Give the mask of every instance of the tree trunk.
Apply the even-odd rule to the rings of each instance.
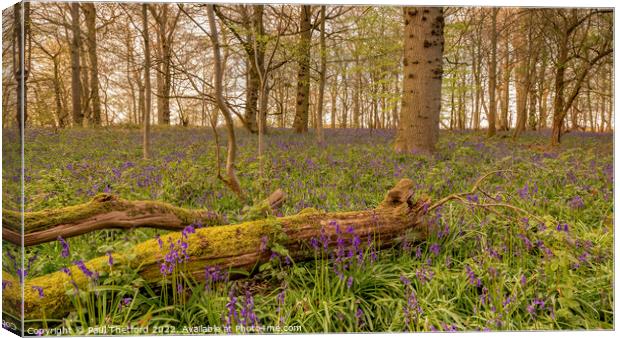
[[[64,128],[67,124],[67,113],[63,107],[61,89],[61,82],[59,70],[59,64],[60,62],[58,54],[53,56],[53,72],[54,76],[53,80],[54,94],[56,111],[56,115],[58,120],[58,128]]]
[[[510,129],[510,125],[508,117],[509,112],[510,90],[510,80],[512,69],[510,61],[509,38],[507,35],[505,38],[503,62],[502,81],[502,93],[500,126],[501,130],[507,131]]]
[[[542,58],[541,63],[539,67],[538,84],[539,88],[538,89],[539,93],[538,100],[539,111],[538,128],[540,130],[547,128],[547,100],[548,90],[546,85],[547,79],[545,78],[547,61],[547,56],[543,54],[541,57]]]
[[[171,77],[172,34],[175,28],[171,26],[169,17],[170,11],[169,4],[156,4],[150,6],[155,6],[159,7],[158,15],[156,17],[158,32],[158,40],[159,54],[161,59],[160,66],[160,70],[158,73],[158,84],[157,88],[158,94],[157,98],[158,114],[158,125],[170,125],[170,109]]]
[[[528,99],[529,109],[528,124],[531,130],[535,131],[537,126],[538,122],[536,118],[536,104],[537,100],[536,89],[532,84],[529,89],[529,101]]]
[[[110,194],[99,194],[87,203],[62,208],[24,213],[23,246],[31,246],[54,241],[60,236],[65,239],[98,230],[107,229],[130,229],[142,227],[156,228],[170,230],[181,230],[185,227],[192,224],[200,224],[204,226],[219,225],[223,223],[223,219],[215,213],[207,210],[199,210],[180,208],[164,202],[154,201],[129,201]],[[273,210],[281,206],[286,197],[282,190],[278,189],[267,198],[248,209],[243,216],[245,220],[263,218],[273,214]],[[3,239],[17,245],[21,245],[21,218],[20,212],[4,209],[2,218],[3,224]]]
[[[353,90],[354,90],[353,97],[353,123],[352,128],[361,128],[360,122],[361,90],[361,71],[359,67],[359,56],[357,52],[358,51],[354,51],[355,55],[354,81]]]
[[[92,109],[90,103],[90,75],[88,70],[89,65],[87,45],[82,38],[80,45],[80,60],[81,92],[82,95],[81,102],[83,113],[83,117],[82,126],[89,126],[90,122]]]
[[[310,84],[310,47],[312,32],[312,28],[310,20],[312,15],[312,5],[301,5],[300,26],[299,49],[298,67],[297,88],[296,111],[293,126],[296,133],[304,133],[308,131],[309,104]]]
[[[71,72],[72,104],[72,110],[73,126],[82,126],[84,117],[81,104],[81,98],[82,94],[81,87],[80,64],[80,51],[81,47],[80,26],[80,18],[79,3],[75,2],[70,4],[71,8],[71,24],[72,38],[70,47],[71,61]]]
[[[144,50],[145,57],[144,64],[144,103],[143,126],[143,158],[148,159],[150,155],[150,126],[151,104],[151,90],[150,69],[151,65],[150,44],[150,39],[148,29],[148,4],[142,4],[142,20],[143,28]]]
[[[516,34],[515,44],[517,66],[516,71],[516,79],[515,83],[516,87],[516,109],[517,121],[513,137],[516,138],[525,130],[527,121],[527,107],[528,85],[528,75],[529,71],[528,66],[528,62],[529,52],[527,46],[528,44],[526,34],[527,27],[525,17],[530,9],[520,9],[518,14],[520,17],[519,30]]]
[[[565,117],[564,96],[564,90],[565,82],[564,78],[568,56],[568,34],[562,34],[559,44],[558,54],[556,63],[555,82],[555,88],[553,108],[553,119],[552,126],[551,145],[559,145],[561,139],[564,117]]]
[[[331,129],[335,129],[336,127],[337,111],[337,98],[338,88],[337,75],[338,74],[334,75],[333,81],[330,93],[331,95],[331,103],[330,107],[331,111]]]
[[[420,152],[426,154],[432,153],[435,149],[439,131],[439,118],[441,106],[441,83],[443,70],[442,64],[444,41],[443,30],[444,26],[443,9],[439,7],[404,7],[405,21],[404,68],[403,93],[400,122],[394,149],[398,152]]]
[[[246,91],[246,102],[244,114],[245,128],[252,133],[257,133],[258,131],[257,121],[258,99],[258,94],[260,87],[260,79],[255,63],[255,57],[253,54],[248,56],[247,60]]]
[[[477,131],[480,127],[480,111],[482,95],[481,74],[481,61],[482,57],[481,48],[482,44],[480,40],[478,40],[478,43],[476,43],[474,48],[472,48],[473,52],[472,59],[472,69],[474,84],[474,98],[473,121],[473,128]]]
[[[101,126],[101,112],[99,90],[98,62],[97,51],[96,24],[96,11],[94,3],[83,3],[82,8],[85,16],[87,29],[86,38],[88,46],[88,53],[90,64],[90,100],[91,108],[90,125],[97,126]]]
[[[187,259],[183,266],[183,272],[199,280],[205,280],[205,267],[218,266],[223,272],[232,269],[252,272],[262,263],[269,261],[272,252],[265,245],[284,247],[295,261],[311,260],[317,255],[311,245],[312,239],[325,238],[324,242],[330,251],[337,246],[338,238],[345,237],[348,242],[355,235],[363,239],[372,238],[377,247],[388,247],[400,242],[405,238],[418,241],[427,238],[430,226],[424,214],[429,200],[411,201],[414,185],[411,180],[403,179],[388,193],[382,203],[375,210],[329,213],[307,210],[295,216],[268,219],[224,226],[198,228],[184,239],[187,243]],[[72,278],[79,289],[88,289],[91,282],[76,266],[70,266],[71,278],[64,272],[57,272],[29,279],[24,284],[24,312],[28,318],[61,318],[71,310],[70,291]],[[114,267],[108,266],[108,256],[103,256],[84,263],[88,269],[101,275],[125,267],[136,269],[143,279],[150,283],[161,281],[160,265],[166,252],[160,248],[156,239],[151,239],[135,246],[126,253],[113,253]],[[3,292],[4,308],[19,314],[22,300],[21,284],[10,274],[3,270],[3,280],[9,282]],[[161,236],[163,243],[179,241],[184,237],[179,231]],[[39,297],[33,286],[41,287],[46,297]],[[244,276],[240,274],[229,276],[235,278]],[[362,247],[367,246],[366,241],[362,240]]]
[[[316,124],[317,142],[322,145],[324,141],[323,132],[323,120],[324,110],[323,112],[326,78],[327,56],[326,44],[325,27],[325,23],[326,19],[325,14],[326,9],[324,4],[320,9],[320,18],[321,22],[320,29],[320,68],[319,73],[320,73],[318,97],[316,111]]]
[[[497,65],[496,67],[497,57],[497,17],[499,8],[493,7],[491,16],[492,20],[491,37],[491,58],[489,66],[489,82],[488,86],[489,94],[489,106],[488,123],[489,123],[487,136],[490,137],[494,136],[496,132],[496,118],[497,112],[496,89]]]

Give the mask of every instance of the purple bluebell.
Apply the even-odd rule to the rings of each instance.
[[[108,255],[108,264],[111,268],[114,264],[114,260],[112,256],[112,254],[109,250],[108,252],[106,252],[107,257]]]
[[[74,262],[74,263],[83,273],[83,274],[92,279],[95,277],[95,274],[87,268],[83,261],[82,260],[79,260]]]
[[[70,248],[67,242],[60,236],[56,237],[61,244],[62,248],[61,255],[61,257],[65,258],[69,257],[70,253]]]

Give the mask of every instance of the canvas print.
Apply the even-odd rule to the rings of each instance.
[[[614,330],[614,177],[613,8],[441,7],[371,5],[115,2],[41,2],[18,2],[2,11],[2,328],[21,336],[119,335],[292,334],[307,333]]]

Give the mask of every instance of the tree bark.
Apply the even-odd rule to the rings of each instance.
[[[444,42],[443,30],[444,26],[443,9],[439,7],[404,7],[405,22],[404,67],[403,94],[400,122],[394,149],[398,152],[419,152],[425,154],[434,153],[439,131],[439,118],[441,106],[441,85],[443,69],[442,65]]]
[[[510,129],[510,125],[508,117],[509,112],[510,90],[510,81],[512,69],[511,64],[510,58],[509,41],[509,36],[506,36],[504,42],[504,48],[502,78],[502,95],[501,108],[500,129],[504,131],[508,131]]]
[[[224,271],[234,269],[252,272],[256,267],[270,259],[271,253],[269,247],[261,249],[262,243],[270,243],[286,248],[291,258],[296,261],[311,260],[317,255],[310,245],[311,239],[326,236],[329,250],[336,247],[339,235],[351,239],[355,234],[363,239],[372,237],[378,247],[388,247],[400,242],[405,238],[409,240],[424,240],[430,231],[425,212],[429,200],[411,201],[414,183],[410,180],[404,179],[388,192],[382,203],[373,210],[333,213],[305,210],[294,216],[261,220],[225,226],[196,228],[195,233],[187,235],[187,261],[183,264],[184,272],[199,280],[204,280],[206,267],[217,266]],[[68,289],[73,288],[70,277],[62,271],[26,280],[24,284],[24,312],[28,318],[62,318],[71,308]],[[104,256],[85,262],[86,267],[102,276],[109,272],[126,266],[137,270],[143,279],[150,283],[161,281],[160,265],[166,252],[160,248],[156,240],[152,239],[137,245],[127,253],[113,253],[114,267],[108,266],[108,257]],[[3,304],[7,311],[19,312],[22,299],[20,284],[13,275],[3,270],[3,280],[9,282],[3,292]],[[92,282],[75,266],[70,266],[70,271],[75,284],[81,289],[87,289]],[[180,240],[183,236],[179,231],[161,236],[163,243]],[[42,287],[45,296],[41,298],[33,286]],[[340,232],[338,236],[335,224],[339,226]],[[348,233],[347,229],[352,229],[353,234]],[[242,276],[231,275],[231,279]],[[367,245],[364,239],[361,246]]]
[[[323,112],[326,78],[327,56],[326,44],[325,27],[325,13],[326,9],[324,4],[320,9],[320,18],[321,22],[320,29],[320,67],[319,74],[320,72],[318,99],[316,111],[316,124],[317,142],[322,145],[324,141],[323,132]]]
[[[144,65],[144,101],[143,126],[143,155],[144,159],[148,159],[150,155],[150,136],[151,102],[151,88],[150,69],[151,65],[150,50],[150,40],[148,28],[148,4],[142,4],[142,20],[143,28],[144,52],[145,56]]]
[[[81,104],[81,98],[82,94],[81,87],[80,64],[80,51],[81,47],[80,26],[80,18],[79,3],[74,2],[69,5],[71,8],[71,24],[72,38],[70,47],[71,61],[71,72],[72,104],[72,110],[73,126],[82,126],[84,117]]]
[[[489,107],[488,122],[489,124],[487,136],[490,137],[494,136],[496,132],[496,121],[497,109],[496,92],[497,64],[496,66],[497,58],[497,17],[499,8],[493,7],[491,16],[492,20],[491,35],[491,58],[489,66],[489,83],[488,87],[489,93]]]
[[[527,101],[529,82],[528,84],[529,64],[528,60],[529,54],[527,36],[526,37],[528,27],[527,26],[525,16],[530,15],[527,13],[529,9],[524,8],[519,10],[519,30],[516,34],[515,44],[517,66],[516,71],[516,79],[515,83],[516,89],[516,109],[517,121],[513,136],[515,138],[519,136],[525,130],[527,121]]]
[[[308,130],[310,83],[310,47],[312,32],[312,28],[310,20],[312,15],[312,5],[301,5],[300,24],[300,34],[298,47],[299,51],[298,66],[297,89],[296,110],[293,126],[296,133],[306,133]]]
[[[99,81],[97,49],[96,26],[96,11],[94,3],[82,3],[82,9],[85,16],[87,29],[86,38],[88,49],[88,53],[90,64],[90,100],[91,108],[90,125],[97,126],[101,126],[101,108],[99,92]]]
[[[157,24],[158,49],[161,60],[157,79],[158,79],[157,88],[158,93],[157,98],[157,108],[158,106],[157,123],[160,125],[170,125],[170,101],[172,80],[171,73],[171,63],[173,36],[178,15],[171,20],[170,15],[170,9],[169,4],[155,4],[148,8],[154,13]],[[155,8],[160,8],[156,12]]]

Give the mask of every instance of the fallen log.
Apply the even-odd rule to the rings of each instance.
[[[102,193],[97,195],[90,201],[86,203],[57,209],[29,212],[24,213],[24,229],[23,246],[30,246],[56,240],[59,236],[67,238],[102,229],[128,229],[142,227],[148,227],[169,230],[180,230],[193,223],[199,223],[205,226],[220,225],[224,222],[222,217],[210,211],[180,208],[167,203],[155,201],[132,201],[123,199],[115,195]],[[21,245],[21,220],[19,211],[3,210],[2,225],[2,233],[3,239],[17,245]],[[279,188],[267,198],[256,205],[248,208],[246,214],[250,217],[265,216],[268,212],[280,206],[285,201],[285,195]]]
[[[221,270],[236,269],[251,271],[260,264],[268,261],[271,253],[266,244],[270,247],[276,244],[287,249],[289,256],[296,261],[313,259],[316,255],[310,245],[311,239],[323,236],[331,249],[337,245],[336,223],[342,235],[349,238],[354,235],[364,238],[371,236],[379,247],[392,246],[405,236],[419,240],[425,239],[429,231],[424,215],[429,204],[429,199],[421,199],[414,203],[411,199],[413,195],[413,181],[404,178],[387,193],[382,203],[375,209],[360,211],[327,213],[314,210],[305,210],[293,216],[244,222],[239,224],[195,229],[195,233],[173,232],[160,237],[164,244],[162,249],[155,238],[136,245],[129,253],[112,253],[115,262],[113,267],[108,266],[108,257],[104,256],[85,262],[86,268],[103,276],[112,269],[128,267],[136,270],[146,282],[155,283],[163,279],[160,268],[170,243],[184,240],[187,244],[187,258],[183,265],[184,273],[192,275],[196,280],[205,280],[205,267],[218,266]],[[24,287],[24,311],[26,318],[61,318],[70,310],[71,304],[69,297],[72,278],[79,289],[88,289],[91,282],[77,266],[70,266],[71,278],[65,272],[57,272],[26,280]],[[4,289],[3,306],[8,311],[13,311],[20,308],[21,293],[19,283],[12,274],[3,270],[3,281],[11,283]],[[43,290],[44,296],[40,297],[38,287]]]

